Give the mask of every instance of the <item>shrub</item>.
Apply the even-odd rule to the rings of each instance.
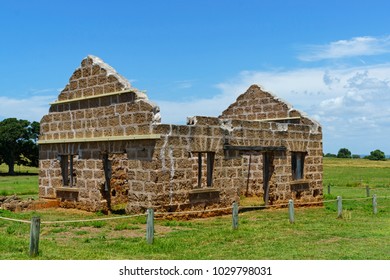
[[[351,152],[346,148],[342,148],[338,151],[337,158],[351,158]]]
[[[386,160],[385,155],[385,153],[378,149],[374,150],[376,151],[372,151],[371,150],[370,155],[371,156],[366,157],[371,160]]]
[[[336,154],[328,153],[324,155],[324,157],[335,158],[338,156]]]

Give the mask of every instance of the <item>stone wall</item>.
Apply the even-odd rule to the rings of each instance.
[[[298,201],[320,201],[322,197],[322,133],[320,125],[258,86],[252,86],[218,117],[190,117],[186,125],[161,124],[158,106],[148,100],[146,95],[134,88],[112,68],[96,57],[88,56],[70,78],[69,83],[50,107],[49,114],[43,117],[41,122],[39,194],[43,198],[59,200],[63,207],[74,207],[91,211],[113,211],[124,208],[128,213],[140,213],[150,206],[159,211],[179,211],[226,207],[246,196],[257,197],[260,205],[266,197],[269,204],[283,203],[292,198]],[[304,163],[297,168],[298,157]]]
[[[64,90],[60,93],[57,101],[51,104],[48,115],[44,116],[41,121],[41,141],[50,140],[90,138],[131,135],[146,134],[150,133],[150,126],[152,123],[159,122],[159,107],[148,100],[146,95],[138,90],[131,87],[129,82],[116,73],[114,69],[99,59],[93,56],[89,56],[81,62],[81,66],[75,70]]]
[[[292,117],[290,114],[291,106],[277,98],[271,94],[267,92],[261,90],[259,86],[253,84],[245,93],[240,95],[235,102],[230,105],[221,115],[222,118],[231,118],[243,120],[259,120],[281,118]]]
[[[308,117],[292,107],[292,106],[281,99],[268,92],[264,91],[257,85],[252,85],[245,93],[240,95],[235,102],[230,105],[227,109],[222,112],[221,118],[247,120],[255,121],[268,120],[274,120],[278,122],[298,123],[316,126],[321,126],[316,122]]]
[[[41,198],[59,198],[63,201],[63,205],[72,206],[94,211],[107,208],[107,193],[104,189],[106,179],[103,167],[103,159],[105,154],[109,155],[111,160],[118,154],[129,154],[130,158],[145,158],[140,154],[144,153],[145,147],[152,145],[147,141],[119,141],[120,137],[130,138],[134,135],[150,135],[152,124],[159,123],[159,108],[147,99],[147,95],[131,87],[130,83],[120,75],[111,67],[95,56],[89,56],[81,62],[81,66],[74,71],[68,83],[55,102],[51,104],[48,114],[41,119],[40,152],[40,165],[39,192]],[[60,157],[64,155],[72,156],[73,170],[72,187],[64,186]],[[116,197],[112,203],[125,203],[122,192],[118,190],[120,184],[115,182],[113,188]],[[113,171],[117,174],[117,161],[114,159]],[[101,141],[105,139],[113,139],[115,142]]]
[[[112,67],[105,63],[100,58],[89,55],[81,62],[81,66],[75,70],[69,80],[69,82],[61,92],[58,97],[58,101],[71,100],[79,98],[88,97],[132,89],[129,82],[115,71]]]
[[[127,92],[119,95],[82,100],[65,104],[52,104],[50,110],[50,114],[44,116],[41,121],[41,141],[48,140],[72,139],[91,138],[132,135],[150,134],[151,129],[151,125],[155,118],[155,114],[159,111],[157,107],[147,100],[139,98],[138,94],[133,92]]]

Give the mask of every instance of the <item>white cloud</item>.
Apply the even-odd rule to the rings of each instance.
[[[234,102],[237,96],[237,92],[231,93],[222,92],[221,94],[207,98],[193,99],[181,101],[152,100],[160,106],[161,111],[162,123],[182,124],[186,124],[187,117],[194,116],[211,116],[218,117],[230,104]]]
[[[180,89],[187,89],[192,88],[194,81],[195,80],[181,80],[179,81],[175,81],[174,83],[174,87]]]
[[[323,82],[324,69],[295,69],[297,70],[282,71],[251,71],[253,72],[245,71],[240,73],[237,78],[227,82],[218,84],[217,87],[226,95],[234,97],[233,102],[237,96],[245,91],[251,84],[259,84],[263,89],[272,93],[278,96],[297,107],[308,108],[312,104],[312,100],[324,95],[329,91],[328,87]]]
[[[329,72],[330,71],[327,71],[324,73],[323,80],[326,86],[327,85],[331,90],[332,85],[338,84],[340,81],[340,79],[336,77],[331,75]]]
[[[380,37],[374,37],[367,36],[363,37],[356,37],[349,40],[341,40],[327,44],[321,45],[309,45],[304,48],[304,53],[298,56],[299,59],[303,61],[316,61],[328,59],[336,59],[348,57],[380,55],[381,54],[390,53],[390,36]]]
[[[33,95],[27,98],[15,98],[0,96],[0,119],[10,118],[14,118],[23,119],[31,121],[40,121],[43,116],[48,113],[49,109],[49,103],[54,101],[58,97],[53,95]]]
[[[340,109],[344,104],[344,98],[343,96],[339,96],[334,98],[324,100],[320,102],[319,107],[320,108],[324,111],[318,115],[320,116],[325,114],[324,110],[328,112],[334,111],[336,110],[340,110]]]
[[[379,78],[371,75],[372,76],[369,75],[368,70],[364,70],[366,71],[358,72],[352,77],[348,80],[348,87],[361,90],[362,89],[366,90],[367,89],[388,89],[389,87],[390,82],[389,77],[382,79]]]

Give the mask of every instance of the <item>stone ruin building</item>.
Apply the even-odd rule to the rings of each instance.
[[[149,100],[145,93],[136,89],[110,66],[97,57],[88,56],[81,62],[81,66],[74,71],[68,83],[50,107],[49,113],[42,118],[39,142],[40,158],[39,193],[41,199],[57,200],[60,206],[95,211],[112,211],[125,209],[127,213],[144,213],[145,209],[150,207],[163,212],[208,209],[227,207],[247,197],[256,198],[258,205],[286,203],[290,198],[298,202],[316,202],[322,200],[322,130],[319,124],[270,93],[263,91],[258,85],[253,85],[217,117],[194,116],[188,118],[186,125],[162,124],[158,106]]]

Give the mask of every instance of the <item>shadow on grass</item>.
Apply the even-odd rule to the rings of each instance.
[[[26,171],[28,172],[16,172],[13,174],[4,173],[0,172],[0,176],[5,177],[9,177],[26,176],[38,176],[38,172],[30,172]]]

